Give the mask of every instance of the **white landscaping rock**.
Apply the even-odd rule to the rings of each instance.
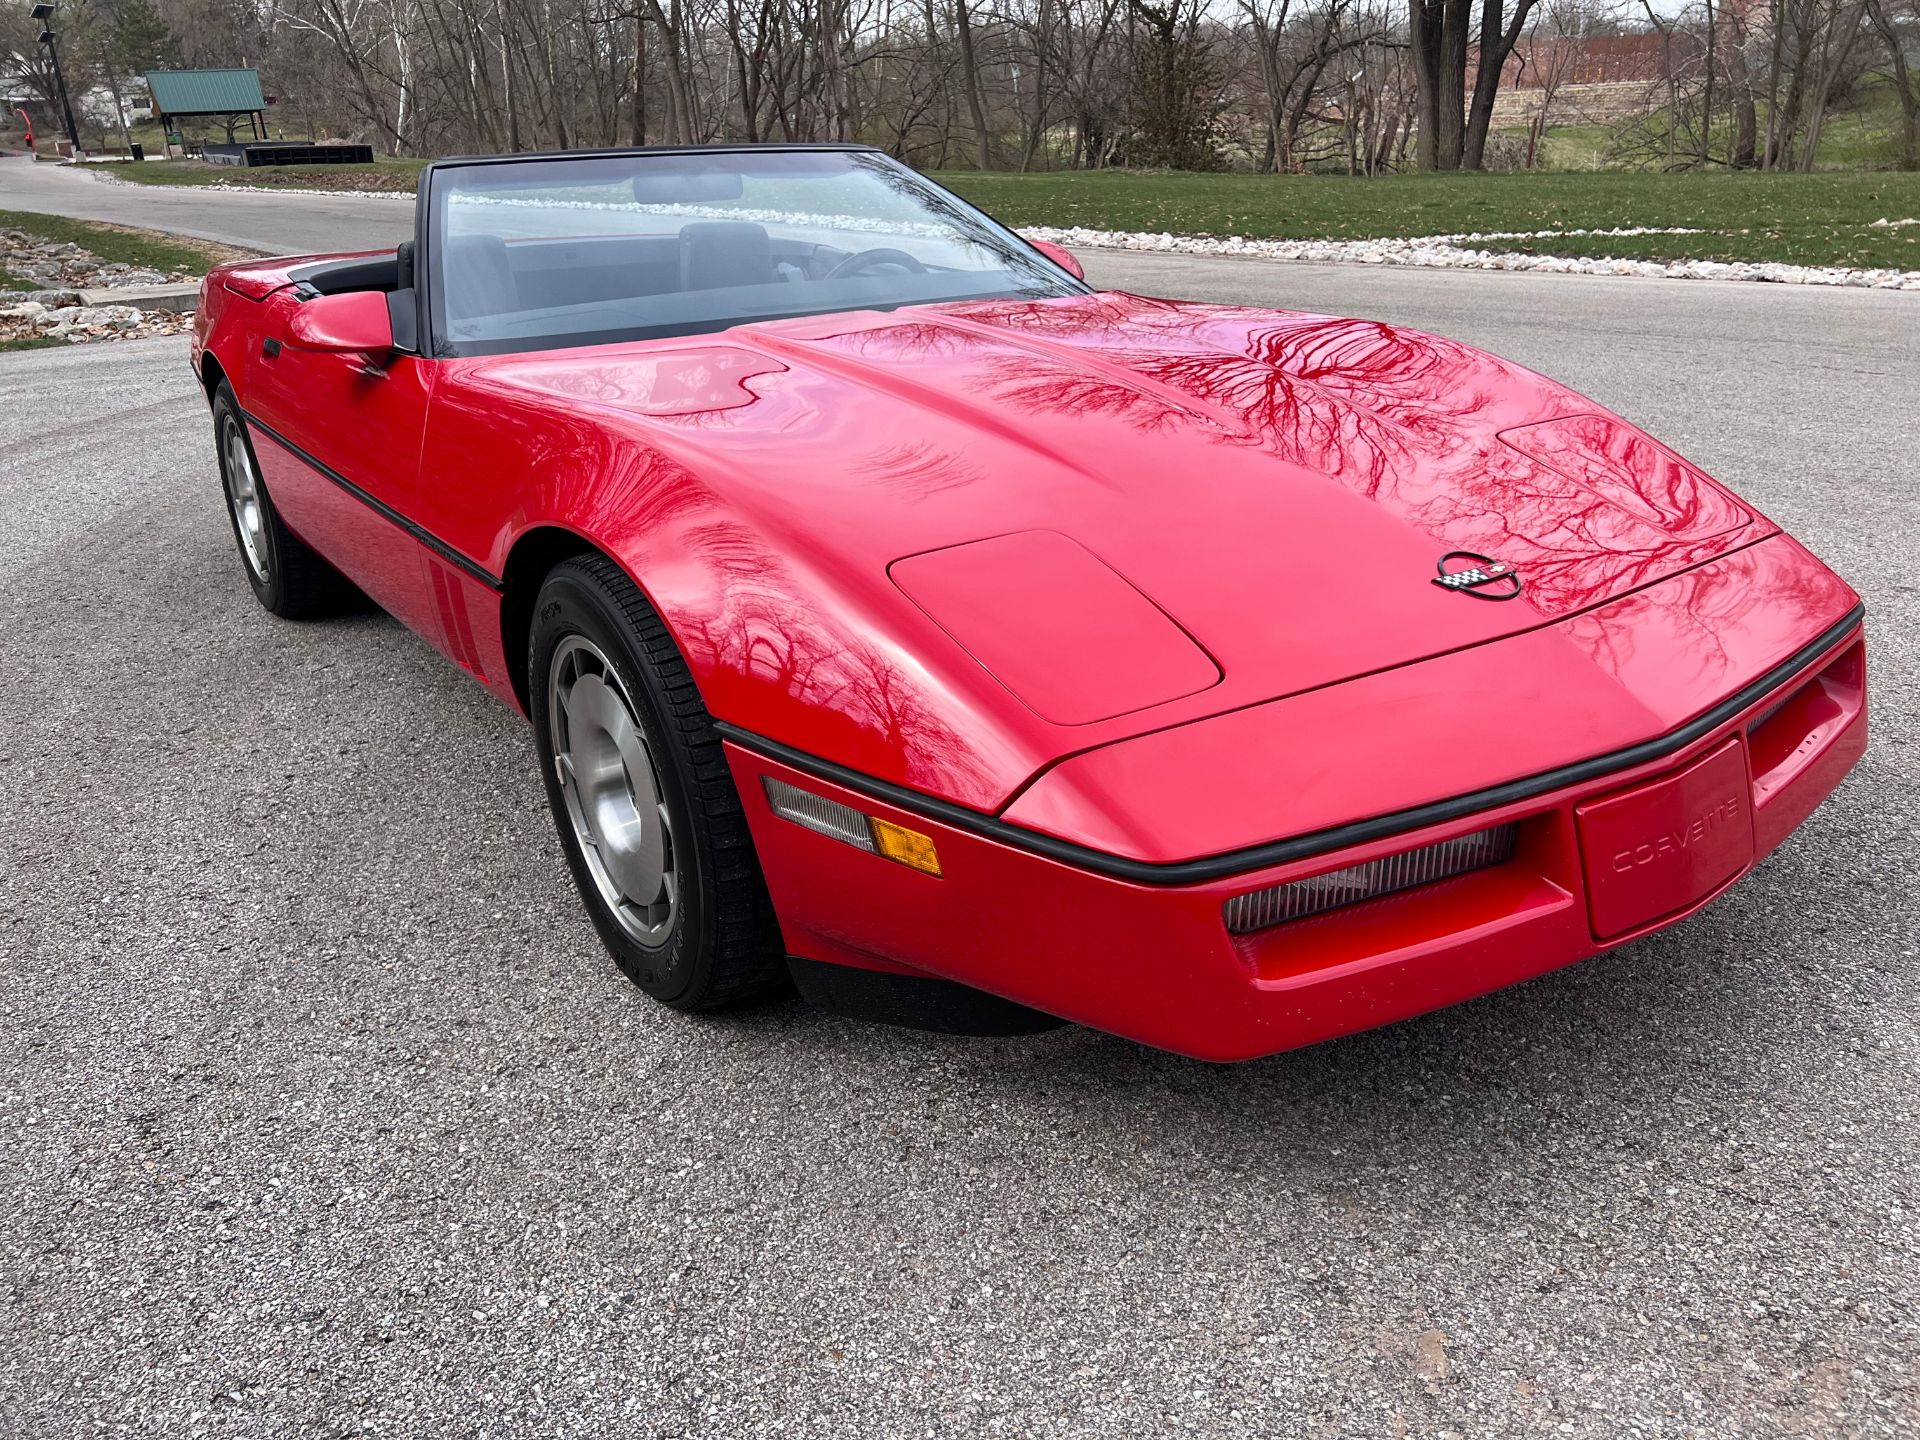
[[[181,334],[191,327],[192,314],[167,311],[146,311],[126,305],[73,306],[55,309],[34,303],[0,309],[0,339],[34,336],[61,339],[76,343]]]
[[[1251,240],[1241,237],[1179,236],[1082,228],[1021,227],[1022,235],[1070,247],[1332,263],[1352,263],[1678,279],[1701,279],[1920,290],[1920,271],[1697,260],[1661,261],[1520,254],[1482,248],[1475,243],[1507,239],[1540,239],[1701,233],[1683,229],[1633,229],[1512,232],[1356,240]]]
[[[46,289],[69,293],[82,289],[146,287],[187,279],[184,274],[170,276],[148,268],[138,268],[122,262],[108,262],[69,242],[50,242],[30,232],[8,227],[0,229],[0,269],[30,283],[36,294]]]

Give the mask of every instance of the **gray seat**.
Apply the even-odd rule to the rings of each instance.
[[[452,236],[446,243],[443,291],[448,323],[454,326],[480,318],[518,311],[521,307],[504,241],[499,236],[483,235]]]
[[[759,224],[735,221],[705,221],[686,224],[679,230],[680,276],[682,290],[698,290],[769,284],[775,279],[768,232]]]

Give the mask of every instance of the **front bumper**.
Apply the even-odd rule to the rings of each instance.
[[[1156,883],[1073,863],[1043,837],[961,819],[947,806],[924,805],[730,731],[728,753],[789,952],[812,960],[944,977],[1076,1022],[1202,1059],[1244,1060],[1399,1020],[1539,975],[1678,922],[1723,893],[1807,817],[1866,748],[1864,637],[1857,619],[1705,728],[1693,727],[1655,758],[1434,823],[1299,858],[1190,883]],[[1492,868],[1245,935],[1229,934],[1222,911],[1230,898],[1508,822],[1518,826],[1513,858]],[[1617,828],[1603,833],[1596,818],[1618,813],[1617,799],[1693,772],[1736,778],[1738,844],[1694,891],[1665,873],[1667,845],[1636,875]],[[761,777],[772,776],[934,838],[943,874],[922,874],[781,819],[769,809]]]

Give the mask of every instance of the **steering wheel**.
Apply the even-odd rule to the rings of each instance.
[[[926,274],[926,267],[912,255],[896,248],[878,247],[854,253],[836,264],[825,276],[824,280],[833,280],[861,273],[872,267],[885,264],[897,266],[916,274]]]

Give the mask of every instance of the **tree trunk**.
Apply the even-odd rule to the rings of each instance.
[[[555,27],[549,10],[545,23],[544,63],[548,90],[552,103],[552,130],[556,148],[563,151],[571,147],[565,117],[564,93],[561,88],[555,53]]]
[[[109,60],[102,65],[110,92],[115,117],[123,139],[123,146],[131,157],[131,136],[126,122],[124,101],[116,67]]]
[[[816,22],[816,41],[819,68],[822,79],[821,90],[824,138],[842,142],[852,138],[851,101],[842,45],[845,0],[818,0]]]
[[[1263,174],[1279,169],[1280,157],[1279,137],[1285,123],[1285,85],[1280,78],[1278,56],[1280,33],[1284,29],[1290,4],[1284,0],[1271,25],[1263,12],[1249,3],[1245,6],[1251,23],[1265,99],[1265,145],[1260,169]]]
[[[1046,122],[1050,108],[1048,55],[1051,49],[1051,18],[1047,0],[1041,0],[1037,27],[1034,39],[1033,101],[1019,167],[1022,174],[1029,172],[1045,136]]]
[[[1483,0],[1479,44],[1479,59],[1468,126],[1464,139],[1460,168],[1478,170],[1483,168],[1486,143],[1504,64],[1514,48],[1535,0],[1516,0],[1513,16],[1502,28],[1503,0]]]
[[[751,65],[741,31],[740,19],[736,0],[727,0],[727,18],[737,84],[739,88],[742,122],[742,138],[748,144],[758,143],[760,139],[758,124],[759,92],[757,62]]]
[[[646,18],[636,13],[634,39],[634,80],[630,122],[630,143],[637,147],[647,144],[645,90],[647,59],[646,36]]]
[[[1781,143],[1778,130],[1778,121],[1780,112],[1779,87],[1784,61],[1784,17],[1782,0],[1770,0],[1769,9],[1770,50],[1768,85],[1768,116],[1764,149],[1761,162],[1762,168],[1770,170],[1776,167],[1777,156]]]
[[[392,27],[392,37],[398,63],[392,155],[399,156],[405,146],[413,86],[413,54],[411,42],[406,32],[405,22],[408,18],[407,7],[396,10]]]
[[[1423,171],[1440,170],[1438,84],[1442,60],[1440,47],[1442,24],[1440,0],[1411,0],[1409,18],[1409,48],[1415,73],[1416,91],[1416,120],[1418,131],[1418,166]]]
[[[1410,45],[1415,69],[1420,169],[1427,171],[1451,171],[1460,168],[1464,147],[1465,75],[1471,0],[1410,0]]]
[[[1832,101],[1833,85],[1843,71],[1845,60],[1857,38],[1864,12],[1864,4],[1857,4],[1844,19],[1836,13],[1823,37],[1820,63],[1815,84],[1810,91],[1812,106],[1803,147],[1800,169],[1810,174],[1815,168],[1817,148]],[[1837,45],[1833,43],[1836,29],[1841,37]]]
[[[1375,175],[1382,174],[1393,161],[1396,151],[1396,144],[1400,137],[1400,114],[1396,113],[1388,116],[1377,147],[1374,152],[1369,173]]]
[[[496,6],[496,13],[498,24],[503,97],[507,127],[508,151],[516,153],[522,149],[519,126],[519,118],[512,73],[513,46],[506,27],[506,14],[504,6]]]
[[[1757,118],[1755,104],[1750,91],[1742,91],[1734,101],[1735,130],[1733,147],[1730,157],[1731,166],[1738,169],[1749,169],[1755,167],[1757,148]]]
[[[1744,12],[1738,4],[1730,8],[1722,1],[1721,10],[1727,29],[1725,48],[1729,104],[1733,118],[1733,139],[1728,159],[1729,167],[1736,169],[1746,169],[1754,167],[1757,144],[1757,117],[1753,79],[1749,63],[1751,38]]]
[[[970,119],[976,138],[976,168],[981,171],[992,170],[991,135],[989,130],[971,20],[966,0],[955,0],[955,21],[961,57],[962,76]]]
[[[1899,159],[1900,169],[1920,171],[1920,97],[1916,94],[1900,36],[1891,23],[1880,0],[1867,0],[1867,14],[1885,44],[1891,58],[1894,86],[1902,113],[1902,134]]]
[[[1716,67],[1717,63],[1716,44],[1716,13],[1712,0],[1705,0],[1705,31],[1704,78],[1700,130],[1697,154],[1698,163],[1704,167],[1711,161],[1710,149]]]
[[[666,52],[663,58],[667,95],[664,142],[668,144],[692,143],[694,137],[692,104],[685,71],[685,55],[678,3],[672,3],[663,9],[658,0],[646,0],[646,11],[666,41]]]

